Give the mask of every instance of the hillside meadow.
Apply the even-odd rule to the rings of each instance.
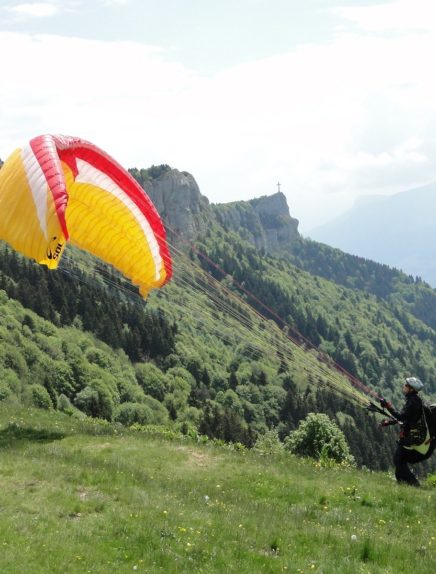
[[[0,570],[2,574],[93,573],[215,572],[368,573],[434,572],[436,557],[435,499],[436,489],[430,475],[422,489],[398,486],[390,474],[322,466],[315,461],[299,459],[287,454],[270,455],[209,441],[187,439],[162,427],[144,427],[134,430],[93,419],[79,420],[61,413],[26,408],[2,403],[0,409]]]

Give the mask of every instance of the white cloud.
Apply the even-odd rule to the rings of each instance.
[[[54,16],[56,14],[60,11],[60,7],[56,4],[52,2],[33,2],[31,3],[25,3],[7,6],[5,10],[11,14],[20,17],[43,18]]]
[[[142,154],[146,163],[149,149],[153,149],[161,138],[168,139],[165,131],[170,118],[177,119],[177,95],[190,87],[195,80],[194,75],[180,65],[164,62],[158,50],[138,44],[95,41],[52,36],[29,36],[22,34],[0,33],[0,52],[14,54],[3,62],[2,75],[5,80],[0,85],[0,98],[2,102],[0,117],[3,128],[0,137],[0,156],[5,157],[4,150],[12,144],[19,145],[24,131],[27,137],[46,132],[62,132],[80,136],[100,142],[121,151],[127,162],[133,161]],[[164,156],[165,150],[159,151]]]
[[[418,34],[416,28],[410,32],[390,35],[342,32],[328,44],[301,46],[292,52],[234,67],[208,77],[198,74],[179,63],[168,61],[168,54],[158,49],[131,42],[104,42],[57,36],[0,33],[0,52],[10,56],[3,59],[0,89],[0,156],[3,160],[13,148],[39,133],[63,133],[81,136],[94,142],[127,166],[147,167],[153,163],[168,163],[195,176],[203,193],[215,202],[249,198],[275,192],[278,179],[287,195],[292,215],[300,219],[304,231],[350,206],[358,194],[393,193],[436,179],[436,80],[432,72],[436,41],[434,33]],[[356,21],[363,22],[363,16],[349,13]],[[370,14],[379,14],[377,5]]]
[[[413,30],[426,31],[435,31],[436,25],[434,6],[434,0],[397,0],[396,2],[388,3],[380,3],[379,5],[371,6],[339,7],[334,10],[338,15],[355,23],[363,30],[370,31],[385,32],[390,30],[401,31]]]
[[[118,6],[124,6],[130,4],[131,0],[103,0],[103,2],[102,3],[109,6],[113,5]]]

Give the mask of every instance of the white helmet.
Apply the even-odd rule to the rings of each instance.
[[[406,384],[418,392],[424,387],[424,385],[421,381],[421,380],[415,377],[408,377],[410,378],[406,378]]]

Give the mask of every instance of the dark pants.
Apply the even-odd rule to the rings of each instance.
[[[406,483],[415,486],[419,486],[419,482],[407,464],[412,464],[420,462],[429,458],[435,449],[436,441],[433,440],[428,452],[424,455],[414,450],[410,450],[406,449],[399,443],[394,454],[393,460],[395,467],[395,476],[398,482]]]

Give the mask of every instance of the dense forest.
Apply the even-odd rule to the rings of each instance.
[[[211,260],[219,262],[221,268],[239,282],[260,301],[276,313],[270,317],[275,320],[277,315],[293,328],[297,334],[301,334],[352,374],[368,385],[386,394],[399,398],[398,381],[407,373],[412,372],[427,382],[429,393],[434,392],[436,373],[435,349],[436,343],[436,331],[413,314],[404,298],[401,282],[395,293],[391,291],[390,300],[371,293],[366,289],[351,288],[322,278],[320,272],[316,275],[304,271],[282,258],[260,254],[251,246],[229,234],[224,241],[220,241],[211,233],[201,246]],[[366,261],[362,269],[356,257],[355,276],[364,273]],[[319,259],[323,261],[327,246],[320,245]],[[217,274],[216,269],[205,260],[204,264],[211,273]],[[420,287],[406,277],[406,286]],[[391,271],[387,267],[383,270],[389,275]],[[348,283],[354,281],[349,274]],[[253,306],[259,304],[253,299]]]
[[[287,253],[275,254],[260,252],[242,235],[222,225],[218,216],[194,242],[173,250],[175,272],[173,281],[145,302],[116,272],[76,250],[68,249],[60,269],[54,273],[25,259],[2,243],[0,251],[0,400],[30,402],[43,408],[64,410],[74,416],[89,415],[124,424],[171,424],[187,432],[252,446],[261,433],[274,428],[283,440],[309,412],[324,412],[334,419],[344,432],[357,463],[375,469],[388,469],[396,432],[380,430],[375,420],[346,389],[350,382],[335,368],[336,364],[368,387],[399,402],[402,377],[412,374],[425,380],[429,394],[435,392],[436,372],[433,291],[423,283],[387,267],[353,257],[301,237]],[[281,351],[273,343],[289,335],[289,350]],[[141,169],[141,177],[156,178],[165,170],[155,168],[150,172]],[[203,286],[202,281],[212,285],[213,298]]]

